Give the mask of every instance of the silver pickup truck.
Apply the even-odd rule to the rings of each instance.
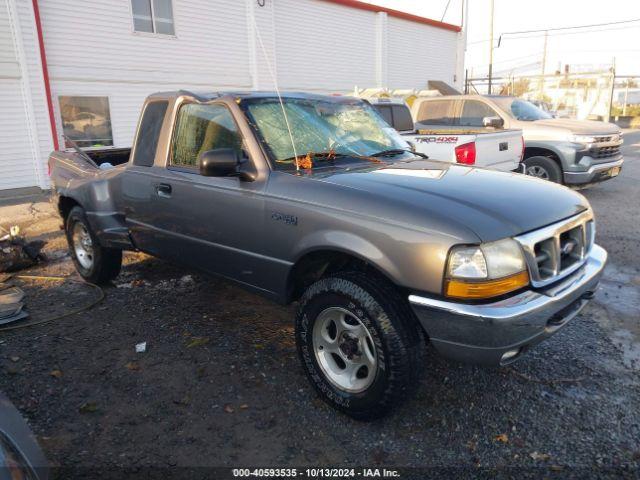
[[[434,124],[442,128],[447,125],[467,126],[477,124],[482,125],[483,118],[493,118],[497,120],[494,126],[501,129],[522,129],[525,146],[523,160],[526,174],[558,183],[581,188],[616,177],[621,171],[624,160],[620,149],[623,142],[620,128],[614,124],[604,122],[557,119],[525,100],[510,96],[488,95],[456,95],[452,96],[418,98],[413,102],[411,111],[418,129],[432,128]]]
[[[248,93],[198,94],[181,91],[151,95],[145,102],[133,148],[52,153],[49,162],[55,196],[77,271],[89,282],[104,283],[118,276],[123,250],[137,250],[224,277],[282,303],[298,302],[294,331],[300,358],[313,386],[326,402],[358,419],[381,416],[417,384],[426,339],[448,358],[486,365],[506,365],[570,322],[593,296],[608,254],[595,243],[595,221],[587,199],[570,189],[527,176],[418,158],[367,102],[353,98],[295,94]]]

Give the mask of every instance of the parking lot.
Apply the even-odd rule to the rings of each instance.
[[[598,242],[608,250],[610,260],[596,299],[557,336],[543,343],[511,367],[488,369],[447,362],[429,348],[418,394],[382,420],[364,424],[341,415],[317,399],[297,359],[293,336],[293,307],[281,307],[225,281],[204,276],[137,253],[127,253],[123,270],[113,286],[104,289],[106,299],[91,309],[41,326],[0,333],[0,387],[28,419],[50,461],[66,467],[99,469],[182,466],[377,466],[531,468],[544,467],[557,471],[574,468],[640,467],[640,249],[640,130],[625,133],[625,165],[620,177],[583,191],[596,212]],[[56,217],[48,202],[0,202],[0,222],[5,226],[18,222],[27,237],[46,239],[49,262],[24,274],[76,276]],[[34,319],[45,318],[88,303],[97,293],[80,284],[16,278],[28,294],[26,302]],[[146,341],[146,352],[136,354],[135,345]]]

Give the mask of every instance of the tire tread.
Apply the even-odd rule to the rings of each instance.
[[[323,293],[338,293],[354,298],[370,311],[379,310],[376,321],[383,333],[388,346],[387,361],[389,368],[389,381],[381,399],[371,409],[358,411],[346,409],[324,397],[331,405],[357,419],[368,420],[382,416],[418,385],[424,351],[424,339],[422,331],[407,301],[403,300],[395,286],[379,276],[356,271],[340,273],[321,279],[308,288],[301,299],[296,316],[296,325],[300,321],[306,306],[311,299]]]

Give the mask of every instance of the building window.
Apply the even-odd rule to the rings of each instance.
[[[60,96],[59,101],[64,135],[81,147],[90,147],[113,146],[113,139],[109,108],[108,97],[84,96]],[[65,147],[70,148],[69,142],[65,138]]]
[[[171,0],[131,0],[134,25],[135,32],[143,32],[170,35],[174,35],[174,26],[172,5]]]

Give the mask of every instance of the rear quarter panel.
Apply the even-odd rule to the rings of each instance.
[[[61,152],[55,152],[50,156],[51,176],[54,201],[58,202],[60,197],[66,197],[78,204],[84,209],[92,229],[95,233],[103,246],[115,246],[127,249],[130,245],[124,224],[124,216],[121,200],[120,187],[122,176],[126,169],[127,164],[104,170],[95,168],[80,158],[77,153]]]
[[[522,132],[519,130],[506,130],[502,131],[490,131],[486,133],[479,133],[476,138],[476,151],[477,157],[476,164],[480,166],[491,168],[503,171],[512,171],[518,168],[522,155]]]
[[[468,134],[462,134],[456,131],[446,132],[434,132],[413,134],[402,136],[407,140],[413,143],[417,152],[424,153],[431,159],[445,161],[455,163],[456,159],[455,154],[455,147],[467,143],[475,141],[476,135]]]

